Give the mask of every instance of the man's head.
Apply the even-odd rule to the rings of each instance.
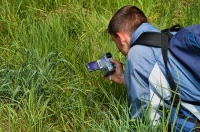
[[[148,21],[144,13],[138,8],[134,6],[128,5],[129,6],[125,6],[118,10],[111,19],[108,26],[108,32],[111,36],[112,38],[115,42],[120,52],[125,55],[127,54],[130,47],[130,40],[132,35],[137,28],[143,23],[148,22]]]

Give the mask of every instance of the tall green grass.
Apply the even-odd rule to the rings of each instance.
[[[165,124],[153,127],[147,118],[145,122],[131,120],[127,100],[125,87],[116,84],[106,80],[102,79],[100,71],[89,73],[85,66],[86,63],[97,59],[103,54],[108,51],[112,53],[115,59],[125,62],[125,58],[120,54],[111,40],[106,30],[108,23],[114,12],[123,6],[129,4],[135,5],[142,9],[147,15],[151,23],[161,29],[168,27],[174,24],[178,23],[184,26],[199,23],[200,17],[199,11],[200,7],[200,0],[187,1],[175,0],[150,0],[146,1],[138,0],[134,1],[128,0],[115,0],[111,1],[101,0],[96,1],[90,0],[86,1],[70,0],[17,0],[14,2],[11,0],[1,0],[0,3],[0,114],[1,118],[0,123],[0,131],[26,131],[31,132],[64,131],[68,132],[75,131],[96,131],[100,132],[111,131],[116,132],[127,131],[164,131]]]

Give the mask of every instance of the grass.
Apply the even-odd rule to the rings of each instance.
[[[109,1],[103,0],[94,1],[90,0],[86,1],[70,0],[41,0],[17,0],[14,2],[10,0],[1,0],[0,3],[0,103],[0,131],[12,131],[45,132],[52,131],[56,132],[87,131],[96,131],[100,132],[111,131],[119,132],[126,131],[153,131],[164,131],[164,127],[158,126],[152,127],[148,118],[145,122],[131,120],[127,101],[126,88],[106,80],[102,79],[100,71],[89,73],[85,66],[86,63],[97,59],[103,54],[108,51],[112,53],[114,58],[124,62],[125,58],[120,54],[111,40],[106,30],[109,21],[114,12],[124,5],[131,4],[138,6],[146,13],[151,23],[161,29],[168,27],[174,24],[178,23],[184,26],[199,23],[200,17],[199,11],[200,7],[200,0],[185,1],[181,0],[150,0],[146,1],[138,0],[134,1],[128,0],[117,0]]]

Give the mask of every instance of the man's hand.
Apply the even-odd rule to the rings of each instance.
[[[110,76],[110,80],[111,80],[119,84],[121,84],[125,85],[124,75],[123,66],[121,63],[113,59],[109,61],[114,64],[115,64],[116,68],[114,73]],[[102,78],[106,78],[109,79],[109,77],[102,76],[104,77]]]

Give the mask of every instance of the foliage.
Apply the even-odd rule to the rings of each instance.
[[[134,121],[130,119],[125,87],[113,83],[106,80],[102,79],[99,71],[89,73],[85,67],[85,63],[95,60],[108,51],[112,53],[114,58],[124,62],[124,57],[118,51],[106,31],[108,23],[113,13],[123,6],[129,4],[135,5],[142,9],[147,15],[151,23],[161,29],[168,27],[176,23],[178,23],[184,26],[199,23],[200,17],[199,11],[200,7],[200,0],[185,1],[181,0],[149,0],[145,1],[139,0],[134,1],[128,0],[115,0],[111,1],[103,0],[89,0],[15,0],[15,3],[11,0],[1,0],[0,3],[0,113],[1,117],[0,124],[0,131],[34,131],[39,132],[46,131],[116,131],[160,131],[165,127],[153,127],[149,120],[145,122],[138,121]]]

